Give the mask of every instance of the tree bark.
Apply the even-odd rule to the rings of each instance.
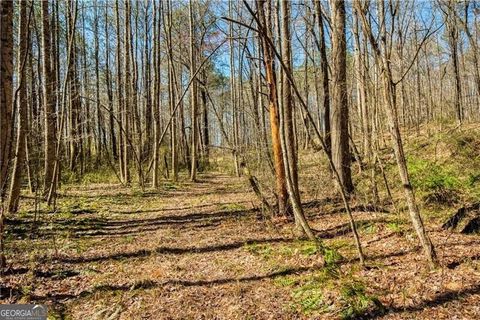
[[[0,0],[1,25],[0,42],[0,57],[1,61],[0,68],[0,78],[1,82],[0,91],[0,199],[2,202],[5,195],[11,151],[12,141],[13,97],[13,1],[7,0]]]
[[[332,72],[333,94],[332,131],[332,159],[339,174],[341,182],[345,191],[349,194],[353,192],[354,188],[351,176],[351,169],[350,167],[351,159],[349,147],[349,137],[348,118],[349,116],[346,75],[347,70],[346,53],[345,16],[345,1],[341,0],[331,0],[332,18],[332,49],[333,65]]]
[[[45,134],[44,132],[45,142],[44,183],[43,192],[44,196],[47,196],[49,187],[53,178],[53,173],[55,161],[56,139],[56,112],[55,107],[56,105],[54,91],[55,93],[55,76],[53,73],[51,54],[51,39],[50,16],[48,12],[48,1],[41,1],[42,28],[42,62],[43,84],[43,99],[45,119]]]
[[[4,253],[4,232],[5,212],[3,202],[5,187],[7,182],[8,168],[10,159],[10,155],[12,127],[12,111],[13,103],[12,104],[13,69],[13,1],[5,0],[0,0],[0,79],[1,83],[0,90],[0,272],[2,272],[6,265],[6,261]]]
[[[269,89],[269,105],[270,121],[274,164],[276,179],[276,187],[278,203],[278,213],[282,215],[287,215],[287,203],[288,197],[286,185],[285,169],[281,146],[279,116],[278,105],[275,68],[274,63],[274,56],[263,34],[261,34],[262,39],[263,57],[266,74],[266,78]],[[271,22],[271,17],[265,14],[265,0],[256,0],[259,20],[266,28],[267,36],[270,36],[272,31]],[[271,5],[269,1],[267,0],[267,6]]]
[[[191,164],[190,181],[196,181],[197,167],[197,144],[198,140],[197,119],[198,121],[197,112],[198,107],[197,90],[197,83],[196,78],[194,78],[191,85],[190,90],[191,118],[191,149],[190,147],[191,154],[190,158]],[[189,0],[189,11],[190,33],[190,77],[194,77],[196,69],[196,49],[195,24],[193,4],[193,0]]]
[[[18,206],[20,194],[20,185],[26,156],[25,151],[26,143],[25,138],[27,130],[27,111],[28,106],[27,101],[27,90],[25,76],[29,42],[29,23],[27,15],[27,1],[20,1],[19,4],[20,8],[19,35],[19,50],[17,58],[17,64],[18,86],[16,90],[17,95],[15,99],[17,103],[18,114],[17,131],[17,138],[13,170],[10,189],[8,209],[11,214],[18,210]]]
[[[317,18],[318,23],[319,35],[319,40],[318,47],[320,55],[320,64],[322,80],[323,96],[323,106],[324,112],[323,125],[326,148],[327,153],[331,155],[331,149],[332,145],[331,138],[331,132],[330,109],[330,90],[328,70],[328,62],[326,50],[326,44],[322,11],[321,6],[321,0],[315,0],[315,10]]]

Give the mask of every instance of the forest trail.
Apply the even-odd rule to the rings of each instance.
[[[322,293],[321,301],[308,287],[323,275],[319,257],[310,241],[295,240],[288,223],[263,219],[257,200],[244,180],[225,175],[201,175],[199,182],[164,183],[158,192],[140,192],[114,185],[95,184],[67,189],[59,200],[60,213],[43,216],[36,238],[30,240],[21,226],[28,228],[31,215],[18,216],[24,223],[9,223],[9,234],[15,237],[12,261],[16,261],[6,276],[7,287],[17,289],[2,292],[4,301],[33,301],[49,303],[59,317],[79,319],[291,319],[339,317],[343,303],[332,293]],[[480,276],[479,272],[480,242],[477,238],[444,232],[431,227],[431,235],[447,268],[429,271],[407,225],[393,225],[396,215],[385,213],[356,212],[355,217],[359,223],[362,241],[368,244],[369,270],[359,270],[346,217],[332,199],[308,202],[305,207],[317,235],[347,258],[339,269],[350,277],[327,281],[325,288],[340,287],[351,281],[365,284],[366,293],[374,291],[391,313],[387,315],[375,314],[370,316],[391,319],[413,316],[426,319],[455,314],[467,319],[480,313]],[[311,313],[316,303],[325,303],[324,314]]]

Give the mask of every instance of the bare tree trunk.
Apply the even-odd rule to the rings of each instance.
[[[204,157],[203,161],[205,167],[208,167],[209,162],[210,150],[210,142],[209,131],[210,133],[209,125],[208,110],[209,110],[208,106],[207,97],[207,89],[203,86],[201,90],[202,108],[203,113],[202,116],[202,132],[203,132],[202,136],[204,148]],[[207,83],[207,78],[206,73],[203,69],[203,80],[206,87]]]
[[[270,47],[266,40],[262,39],[263,52],[263,56],[266,73],[267,82],[269,87],[269,106],[272,141],[274,163],[276,178],[276,189],[277,193],[279,214],[283,215],[287,214],[287,203],[288,197],[286,185],[285,170],[281,147],[279,117],[277,93],[276,80],[274,61],[274,57]],[[258,16],[263,26],[266,26],[267,36],[270,36],[272,28],[271,27],[271,17],[265,15],[265,0],[257,0],[257,4]],[[267,1],[267,6],[270,7],[270,1]],[[271,10],[267,8],[267,12],[271,12]],[[261,34],[263,39],[265,35]]]
[[[332,157],[336,168],[340,176],[343,187],[348,194],[353,192],[354,188],[351,176],[351,170],[350,166],[351,160],[349,144],[348,116],[349,118],[346,74],[346,69],[347,65],[346,58],[345,12],[345,2],[342,0],[331,0],[332,18],[332,46],[333,68],[332,67],[333,97],[332,130]]]
[[[42,25],[42,47],[43,96],[45,119],[45,171],[43,193],[45,197],[48,193],[48,189],[53,177],[53,170],[55,161],[56,139],[56,112],[55,108],[56,104],[54,95],[55,89],[55,77],[53,73],[53,64],[51,58],[51,39],[50,35],[51,31],[50,24],[50,16],[48,12],[48,1],[41,1]]]
[[[85,16],[86,15],[85,8],[85,3],[82,3],[82,36],[83,40],[81,44],[82,46],[81,54],[82,56],[82,65],[83,69],[82,76],[82,93],[85,98],[84,108],[80,114],[79,118],[80,123],[83,123],[83,128],[84,128],[81,132],[81,137],[85,136],[86,143],[86,147],[82,147],[81,152],[82,156],[81,171],[82,176],[86,166],[91,159],[92,151],[92,147],[94,143],[94,137],[92,131],[92,123],[94,123],[94,120],[90,106],[91,101],[90,96],[90,90],[88,86],[88,78],[87,60],[86,39],[86,35],[85,31],[86,27]],[[98,152],[100,150],[95,150]],[[100,135],[97,136],[100,138]],[[98,98],[96,101],[98,102]]]
[[[173,115],[170,127],[170,140],[172,165],[172,180],[177,182],[178,178],[178,161],[177,138],[177,123],[178,123],[176,110],[174,110],[176,105],[175,80],[175,69],[173,56],[172,31],[173,26],[172,17],[172,0],[166,1],[167,7],[167,11],[166,15],[168,19],[166,24],[168,60],[169,88],[169,93],[170,111]]]
[[[95,0],[94,19],[95,47],[94,45],[95,72],[95,94],[96,106],[95,110],[96,114],[96,125],[97,137],[95,146],[96,154],[96,159],[95,163],[97,167],[100,163],[102,151],[102,125],[101,121],[100,96],[100,86],[99,63],[99,31],[98,0]]]
[[[47,205],[55,204],[56,200],[57,190],[60,181],[61,171],[60,153],[62,144],[61,143],[64,127],[67,132],[69,130],[65,127],[67,108],[67,86],[70,82],[71,76],[73,72],[74,55],[71,53],[74,49],[74,41],[75,29],[77,18],[77,2],[72,2],[73,8],[73,17],[69,17],[69,23],[72,27],[67,34],[67,41],[68,45],[67,54],[66,72],[61,89],[61,103],[59,104],[62,110],[56,138],[57,142],[55,154],[55,162],[52,179],[47,197]],[[66,141],[65,148],[67,149],[68,145],[68,141]],[[66,131],[64,136],[69,136]],[[58,74],[58,80],[60,77]]]
[[[12,104],[13,69],[13,1],[5,0],[0,0],[0,79],[1,83],[0,92],[0,272],[2,272],[6,265],[6,261],[4,251],[4,237],[5,215],[4,205],[3,201],[8,172],[8,168],[10,159],[12,122],[12,111],[13,103]]]
[[[454,104],[457,120],[460,123],[462,123],[464,117],[464,113],[462,105],[462,89],[459,66],[458,47],[458,39],[459,35],[457,26],[456,24],[454,10],[456,10],[454,6],[455,6],[456,1],[448,0],[448,16],[446,16],[447,23],[448,37],[448,42],[450,47],[451,53],[451,57],[455,83]]]
[[[20,194],[20,185],[26,156],[25,151],[26,143],[25,138],[27,130],[27,111],[28,106],[27,101],[27,90],[25,76],[26,65],[28,53],[29,39],[29,23],[27,15],[27,1],[19,1],[20,9],[19,34],[20,39],[17,63],[18,86],[16,90],[16,95],[15,99],[17,103],[18,114],[16,150],[15,153],[13,170],[10,189],[8,209],[11,214],[18,210],[18,205]]]
[[[77,169],[78,161],[81,160],[81,144],[80,139],[81,135],[80,110],[80,102],[77,63],[76,25],[76,24],[73,20],[73,16],[76,15],[77,7],[77,0],[72,1],[74,2],[68,3],[67,11],[68,15],[68,31],[71,36],[72,42],[72,49],[70,53],[71,57],[71,76],[69,80],[69,103],[70,107],[69,120],[69,127],[68,138],[70,154],[69,165],[71,171],[76,171]]]
[[[320,54],[320,65],[322,76],[323,98],[324,117],[323,121],[325,134],[324,134],[327,151],[331,155],[332,142],[331,141],[330,108],[330,90],[329,86],[328,63],[326,49],[326,44],[322,11],[321,8],[321,0],[314,0],[316,16],[317,16],[319,35],[319,40],[318,47]]]
[[[13,85],[13,1],[7,0],[0,0],[1,25],[0,42],[0,57],[1,61],[0,68],[0,78],[1,82],[0,97],[0,198],[2,202],[5,195],[8,173],[8,169],[10,164],[12,141],[12,133],[13,127],[12,123],[13,115],[13,105],[12,101]]]
[[[240,171],[240,164],[238,158],[238,140],[237,123],[237,103],[235,73],[234,55],[233,28],[233,23],[229,23],[229,48],[230,56],[229,60],[230,66],[230,102],[232,110],[232,114],[233,146],[233,151],[234,165],[236,176],[239,177],[241,172]],[[233,1],[229,1],[229,15],[232,19],[233,15],[233,11],[232,7],[233,5]]]
[[[281,71],[284,73],[282,80],[282,101],[283,99],[281,114],[283,114],[282,128],[281,138],[282,142],[282,151],[285,169],[287,190],[294,216],[297,230],[302,231],[312,240],[317,241],[305,217],[301,203],[300,194],[298,186],[298,175],[297,158],[294,138],[293,125],[293,99],[291,89],[291,85],[285,72],[292,72],[291,49],[290,18],[290,1],[286,0],[282,0],[281,5],[282,20],[281,29],[281,34],[282,58],[284,65],[289,69]]]
[[[191,157],[190,155],[191,167],[190,180],[195,182],[197,171],[197,142],[198,138],[197,123],[198,118],[197,115],[198,104],[197,99],[197,82],[195,78],[192,82],[190,90],[191,118]],[[193,4],[192,0],[189,0],[189,11],[190,33],[190,77],[193,77],[196,71],[196,45],[195,26],[195,22]]]
[[[160,137],[160,107],[161,103],[160,86],[160,79],[161,73],[160,64],[161,60],[160,51],[158,40],[160,33],[160,20],[162,16],[162,4],[160,4],[159,9],[160,12],[157,15],[157,0],[153,1],[153,33],[154,37],[153,46],[153,84],[152,107],[152,112],[154,124],[154,141],[152,157],[153,155],[153,162],[152,185],[154,188],[158,188],[159,178],[160,150],[158,141]],[[156,20],[158,15],[158,21]]]
[[[121,42],[120,25],[119,0],[116,0],[115,3],[116,27],[116,79],[115,84],[117,96],[118,124],[119,141],[118,148],[118,155],[120,174],[123,183],[126,183],[126,177],[124,163],[125,158],[123,145],[127,143],[125,140],[125,136],[122,129],[123,120],[125,117],[124,108],[125,102],[123,97],[124,87],[122,84],[122,72],[123,68],[121,60],[121,49],[122,45]]]
[[[131,65],[130,67],[131,60],[130,56],[132,51],[131,34],[131,14],[130,1],[125,1],[124,21],[125,25],[124,32],[124,43],[125,47],[124,58],[124,66],[125,70],[124,75],[124,90],[125,94],[124,107],[124,114],[122,126],[123,128],[122,132],[124,136],[123,138],[124,142],[123,149],[123,162],[125,182],[126,184],[130,184],[131,180],[130,171],[130,159],[131,147],[129,142],[130,136],[130,129],[132,113],[131,111],[133,107],[131,103],[133,101],[132,82]]]
[[[146,30],[144,36],[144,56],[143,60],[144,78],[143,88],[144,92],[145,106],[144,119],[145,124],[144,129],[145,133],[144,138],[142,142],[143,146],[142,155],[141,159],[143,160],[145,155],[147,157],[151,154],[152,128],[152,114],[152,102],[151,79],[151,65],[154,67],[155,62],[152,58],[150,51],[150,43],[154,44],[160,40],[155,39],[151,42],[149,42],[150,34],[151,31],[149,27],[150,11],[150,1],[145,1],[144,27]],[[153,15],[156,15],[156,11],[153,11]],[[151,26],[155,29],[155,24]],[[152,65],[150,61],[153,61]],[[155,4],[155,1],[152,2]]]

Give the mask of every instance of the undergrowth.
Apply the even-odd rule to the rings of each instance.
[[[313,317],[323,314],[339,314],[342,319],[357,319],[372,313],[382,312],[383,307],[377,298],[367,293],[365,284],[352,276],[353,272],[342,271],[340,267],[344,259],[336,248],[345,246],[345,243],[334,243],[330,246],[318,247],[313,241],[294,241],[291,243],[279,245],[263,244],[250,244],[245,246],[245,250],[266,260],[276,266],[287,258],[303,259],[321,254],[324,264],[320,269],[313,269],[310,274],[289,275],[277,277],[273,280],[275,285],[286,288],[290,291],[292,300],[291,309]]]

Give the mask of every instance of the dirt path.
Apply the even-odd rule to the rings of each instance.
[[[81,319],[273,319],[338,318],[345,302],[334,294],[323,293],[313,302],[311,283],[317,281],[322,269],[314,249],[309,242],[294,240],[288,224],[266,222],[256,206],[257,202],[243,180],[217,174],[202,176],[199,183],[164,184],[160,192],[134,192],[112,185],[96,185],[92,187],[67,190],[60,200],[61,213],[43,218],[38,237],[29,238],[28,222],[32,220],[29,213],[9,221],[11,261],[18,261],[4,278],[3,302],[46,301],[54,308],[58,317]],[[473,319],[480,315],[480,238],[441,233],[434,226],[431,231],[445,267],[431,271],[425,264],[408,227],[385,213],[356,212],[356,217],[361,223],[361,232],[371,268],[360,271],[355,261],[355,251],[344,215],[330,201],[322,202],[310,202],[307,211],[319,236],[347,258],[339,270],[349,276],[348,280],[329,281],[331,286],[344,286],[346,281],[363,282],[367,296],[374,293],[391,312],[384,318],[450,318],[455,315],[465,319]],[[380,312],[369,316],[380,317]]]

